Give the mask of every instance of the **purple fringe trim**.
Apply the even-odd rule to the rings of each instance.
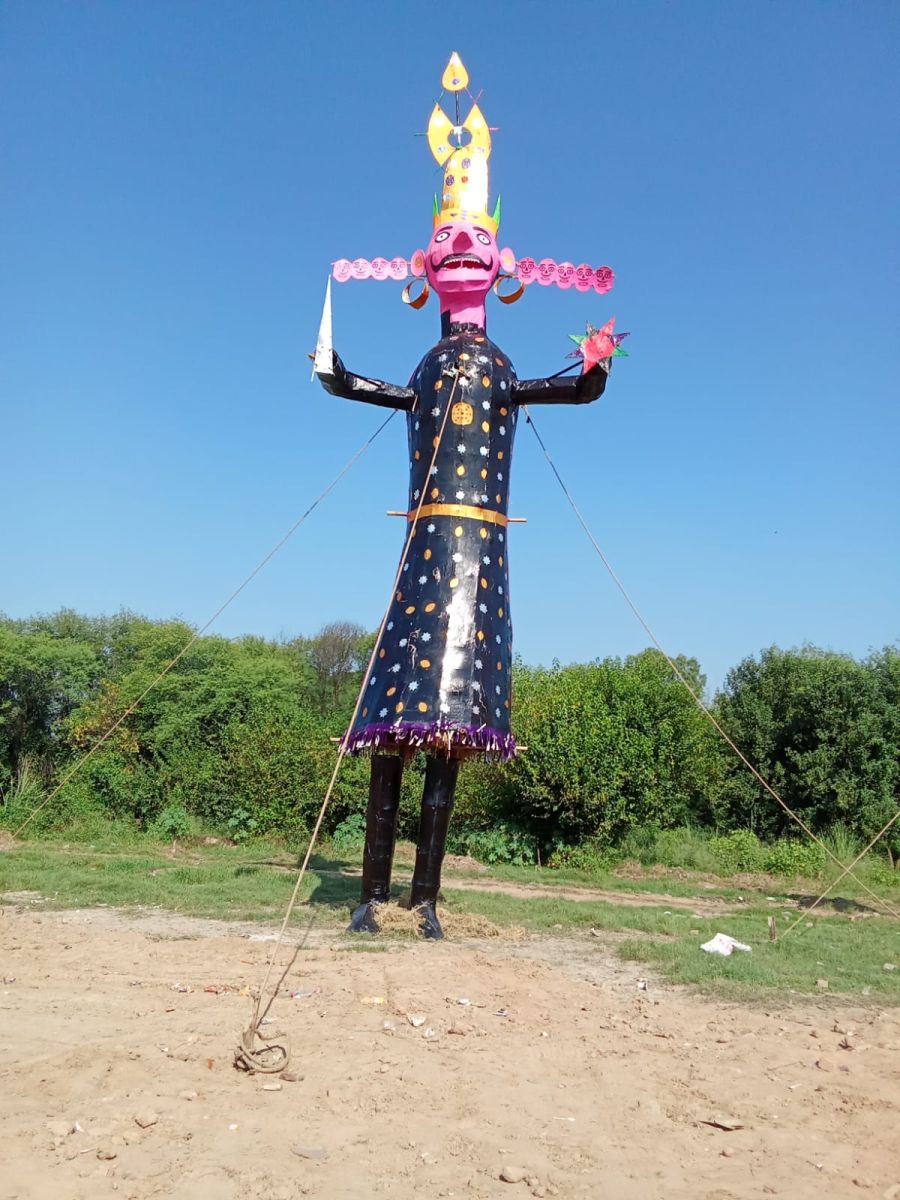
[[[353,731],[348,738],[347,754],[374,752],[396,746],[441,750],[456,746],[476,750],[487,758],[508,761],[516,756],[516,742],[512,734],[499,731],[488,726],[465,726],[439,720],[431,723],[368,724]]]

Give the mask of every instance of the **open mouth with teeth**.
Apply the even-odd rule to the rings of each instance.
[[[470,254],[451,254],[444,257],[437,266],[437,270],[451,270],[464,268],[490,270],[490,264],[484,261],[477,256]]]

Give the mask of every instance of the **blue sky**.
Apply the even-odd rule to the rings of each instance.
[[[0,608],[15,617],[65,606],[96,614],[124,607],[202,624],[381,420],[378,410],[328,397],[308,376],[326,275],[335,257],[408,255],[427,240],[437,172],[422,133],[450,50],[460,51],[495,134],[491,193],[503,192],[502,240],[519,254],[612,264],[618,284],[606,298],[533,287],[516,307],[489,306],[489,330],[523,375],[549,374],[564,365],[569,333],[614,314],[631,335],[606,394],[594,407],[536,411],[542,433],[603,547],[668,650],[698,656],[713,685],[745,654],[806,641],[859,654],[898,638],[898,144],[900,9],[894,2],[627,3],[319,4],[257,2],[49,3],[13,0],[0,8],[0,107],[4,145],[0,200],[0,413],[6,520],[0,525]],[[332,617],[376,627],[390,590],[403,530],[383,512],[404,505],[406,434],[398,417],[342,485],[215,626],[223,635],[311,633]],[[510,543],[515,649],[532,663],[634,653],[647,641],[584,539],[523,422],[513,471],[512,512],[529,518]],[[414,314],[400,305],[398,285],[361,282],[335,288],[335,343],[350,368],[401,383],[439,334],[434,305]]]

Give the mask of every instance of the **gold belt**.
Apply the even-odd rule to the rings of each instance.
[[[418,515],[419,519],[435,516],[443,516],[475,520],[485,524],[494,524],[505,528],[508,524],[509,518],[504,514],[497,511],[468,505],[443,503],[423,505],[421,509],[410,511],[406,514],[408,521],[414,521]]]

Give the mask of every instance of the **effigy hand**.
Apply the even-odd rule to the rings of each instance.
[[[321,380],[335,380],[342,377],[346,374],[342,361],[333,349],[328,349],[322,354],[318,356],[315,371],[316,376]]]
[[[589,403],[599,398],[602,394],[605,388],[611,365],[611,356],[607,356],[584,369],[581,375],[576,378],[575,385],[575,403]]]

